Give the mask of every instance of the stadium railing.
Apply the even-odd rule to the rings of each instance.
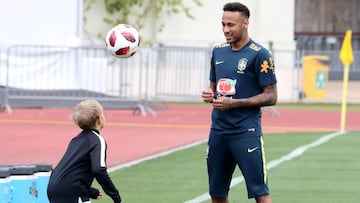
[[[103,46],[88,46],[76,47],[29,45],[15,45],[10,47],[4,52],[0,52],[0,108],[11,110],[11,107],[71,107],[81,100],[91,98],[99,100],[107,108],[133,109],[134,114],[145,115],[150,112],[154,117],[156,108],[166,108],[166,102],[201,102],[200,92],[210,84],[208,80],[211,52],[211,47],[171,47],[167,46],[151,47],[142,47],[133,57],[125,59],[116,58],[108,53]],[[329,75],[333,78],[341,74],[342,66],[337,58],[339,51],[324,52],[306,51],[274,51],[277,74],[286,68],[295,79],[301,74],[301,58],[305,55],[328,55],[331,59],[329,66]],[[360,73],[359,51],[354,51],[354,62],[350,68],[352,77]],[[288,87],[295,96],[291,100],[296,102],[302,99],[296,95],[301,91],[303,85],[299,82],[295,82]],[[287,64],[294,64],[289,67],[283,67],[284,60]],[[352,79],[360,82],[359,78]]]

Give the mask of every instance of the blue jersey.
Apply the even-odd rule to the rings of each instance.
[[[255,42],[250,40],[243,48],[237,51],[233,51],[230,44],[225,43],[215,46],[212,52],[210,76],[210,81],[216,82],[216,97],[222,96],[231,97],[235,99],[251,97],[262,93],[264,86],[270,85],[276,83],[275,71],[274,66],[274,62],[268,50],[267,50]],[[251,132],[251,134],[260,135],[262,134],[261,127],[261,112],[260,107],[256,108],[238,108],[222,111],[213,108],[212,117],[212,130],[228,134],[235,134],[247,132]]]

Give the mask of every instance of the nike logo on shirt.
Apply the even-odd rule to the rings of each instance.
[[[216,60],[215,65],[218,65],[224,63],[224,61],[217,61]]]
[[[258,149],[258,147],[254,147],[256,148],[249,148],[247,149],[248,153],[252,153],[254,151]]]

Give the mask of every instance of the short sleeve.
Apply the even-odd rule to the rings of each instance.
[[[277,82],[275,72],[275,64],[273,58],[269,52],[267,50],[263,49],[258,55],[257,58],[255,66],[256,66],[256,70],[258,74],[258,78],[260,86],[263,87],[269,85],[274,84]]]

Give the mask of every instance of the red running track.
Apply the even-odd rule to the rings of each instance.
[[[101,133],[107,141],[108,147],[107,161],[109,167],[122,164],[182,146],[207,139],[210,122],[211,106],[201,105],[170,105],[169,109],[156,111],[157,116],[153,117],[149,114],[145,117],[132,115],[132,111],[123,110],[105,109],[106,125]],[[0,114],[1,143],[0,156],[0,164],[50,163],[55,166],[64,152],[70,139],[81,130],[70,121],[71,109],[13,109],[11,114],[4,112]],[[338,131],[340,127],[340,112],[293,110],[279,109],[280,116],[271,115],[269,111],[264,111],[263,120],[264,132],[321,131]],[[346,130],[360,130],[359,120],[360,112],[348,112],[347,117]]]

